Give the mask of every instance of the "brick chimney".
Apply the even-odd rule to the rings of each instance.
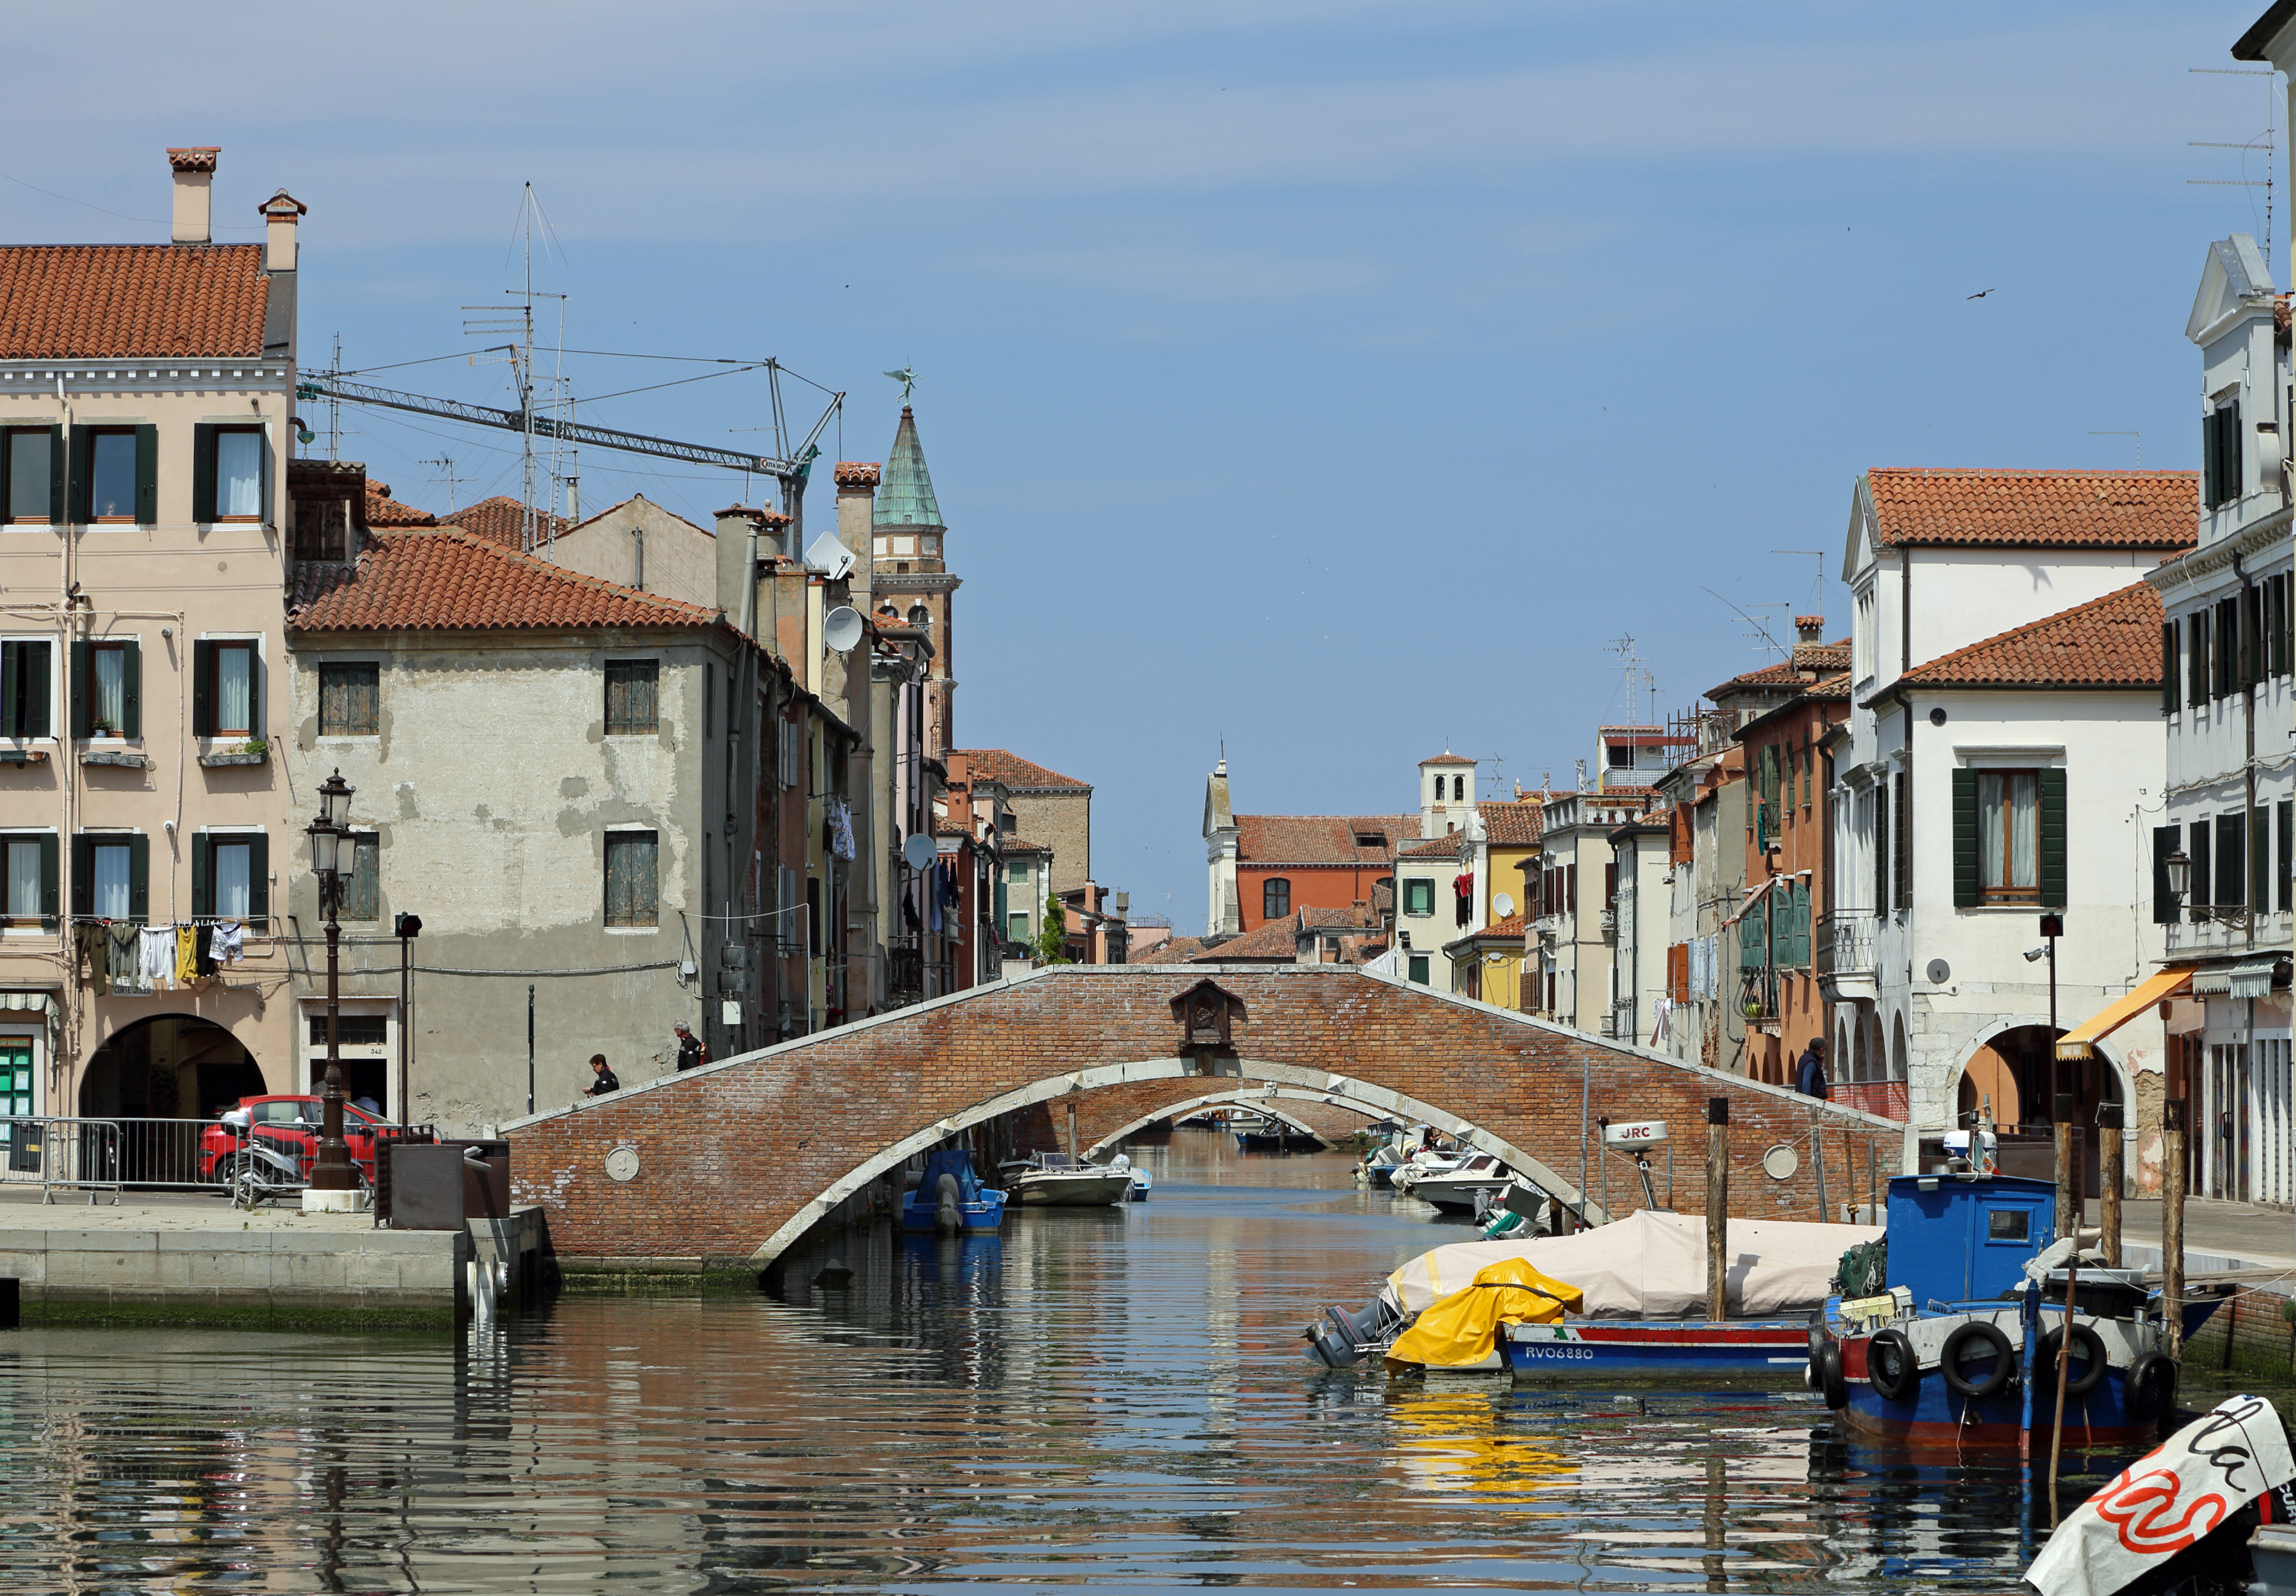
[[[172,241],[178,244],[207,244],[212,241],[211,209],[211,185],[219,156],[219,146],[169,148],[166,151],[173,173]]]
[[[1824,640],[1824,620],[1823,616],[1800,615],[1793,618],[1798,643],[1804,644],[1822,643]]]

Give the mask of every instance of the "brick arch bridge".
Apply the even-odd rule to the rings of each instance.
[[[1391,1116],[1364,1104],[1350,1102],[1332,1091],[1240,1077],[1223,1081],[1217,1089],[1199,1076],[1168,1084],[1197,1090],[1165,1106],[1146,1110],[1111,1129],[1106,1129],[1117,1093],[1105,1093],[1093,1100],[1089,1110],[1079,1109],[1079,1144],[1092,1158],[1115,1152],[1128,1138],[1159,1123],[1177,1120],[1209,1109],[1232,1107],[1273,1117],[1296,1130],[1329,1141],[1342,1139],[1365,1124]],[[1346,1130],[1333,1131],[1329,1122],[1336,1116],[1308,1114],[1316,1108],[1337,1109],[1354,1123]]]
[[[1503,1158],[1555,1195],[1601,1217],[1644,1207],[1629,1164],[1595,1150],[1580,1192],[1582,1128],[1602,1119],[1665,1119],[1683,1142],[1680,1207],[1702,1202],[1703,1109],[1710,1096],[1732,1101],[1732,1212],[1752,1216],[1818,1218],[1822,1178],[1829,1206],[1857,1199],[1901,1166],[1902,1125],[1350,967],[1054,966],[509,1124],[514,1201],[544,1207],[557,1250],[571,1256],[677,1257],[767,1265],[824,1217],[864,1207],[911,1155],[958,1138],[1054,1146],[1054,1106],[1075,1100],[1080,1140],[1095,1145],[1199,1098],[1276,1086],[1372,1113],[1430,1123]],[[1176,1001],[1209,978],[1234,999],[1227,1051],[1210,1053],[1184,1039]],[[1760,1173],[1762,1150],[1782,1142],[1799,1143],[1799,1172],[1782,1182]]]

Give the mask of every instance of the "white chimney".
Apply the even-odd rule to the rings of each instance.
[[[220,147],[183,147],[166,150],[174,176],[172,241],[180,244],[207,244],[212,241],[211,212],[211,186]]]
[[[273,274],[291,273],[298,268],[298,224],[308,209],[282,188],[258,209],[266,223],[266,270]]]

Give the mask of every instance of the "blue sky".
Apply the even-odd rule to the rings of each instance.
[[[2185,469],[2196,463],[2195,358],[2181,334],[2208,240],[2261,226],[2262,190],[2186,181],[2263,176],[2262,156],[2188,145],[2262,135],[2270,80],[2211,73],[2263,4],[1794,5],[1300,3],[863,4],[327,9],[106,7],[117,46],[91,102],[84,11],[20,11],[11,21],[16,137],[0,165],[0,237],[12,242],[165,238],[167,143],[220,143],[219,237],[255,239],[254,206],[282,184],[304,201],[306,364],[340,331],[351,366],[462,351],[462,307],[501,299],[523,183],[533,182],[562,249],[537,263],[537,287],[567,294],[566,343],[586,349],[778,358],[850,397],[834,454],[882,459],[898,411],[885,368],[915,365],[919,422],[964,584],[955,635],[959,741],[1007,747],[1096,785],[1095,873],[1189,932],[1201,928],[1201,784],[1224,738],[1242,810],[1390,812],[1410,806],[1415,761],[1443,748],[1504,759],[1506,781],[1565,780],[1598,721],[1647,706],[1609,645],[1630,635],[1666,711],[1766,656],[1734,604],[1784,637],[1787,614],[1816,606],[1843,631],[1837,569],[1853,475],[1868,465],[2120,466]],[[406,500],[443,508],[442,452],[479,493],[517,489],[503,438],[361,414],[343,446]],[[736,376],[600,403],[591,420],[708,442],[767,422],[760,381]],[[731,479],[587,453],[586,505],[642,491],[697,519],[734,498]],[[376,379],[476,400],[499,392],[504,372],[451,361]],[[592,358],[568,362],[578,394],[601,395],[679,371]]]

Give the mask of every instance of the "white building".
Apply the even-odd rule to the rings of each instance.
[[[2240,233],[2210,246],[2186,334],[2202,350],[2202,499],[2197,547],[2145,574],[2164,610],[2160,634],[2168,800],[2151,833],[2152,872],[2142,895],[2167,942],[2163,996],[2171,1000],[2167,1094],[2188,1103],[2188,1186],[2203,1195],[2285,1204],[2296,1199],[2290,1039],[2292,744],[2296,712],[2291,674],[2291,508],[2287,460],[2288,299],[2276,293],[2253,239]],[[2296,25],[2283,24],[2272,58],[2283,70],[2296,62]]]
[[[1835,762],[1833,906],[1873,915],[1868,969],[1854,969],[1836,945],[1833,1034],[1885,1052],[1890,1076],[1908,1082],[1913,1127],[1933,1138],[1988,1097],[1997,1117],[2045,1143],[2057,1091],[2071,1090],[2085,1126],[2100,1101],[2136,1102],[2132,1129],[2157,1112],[2161,1052],[2157,1019],[2134,1019],[2097,1047],[2098,1059],[2058,1068],[2054,1037],[2132,990],[2161,952],[2159,933],[2136,909],[2149,869],[2138,840],[2161,810],[2163,762],[2158,749],[2158,604],[2142,578],[2164,556],[2192,546],[2194,480],[2190,473],[1874,470],[1857,480],[1843,563],[1854,608],[1850,738]],[[2022,956],[2041,945],[2043,914],[2059,915],[2054,1031],[2048,964]]]

